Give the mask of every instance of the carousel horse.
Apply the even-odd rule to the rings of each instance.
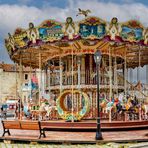
[[[46,106],[45,102],[42,102],[39,108],[40,109],[33,110],[31,111],[32,115],[32,119],[34,119],[37,120],[35,119],[43,120],[45,116],[46,112],[45,108]]]
[[[122,101],[126,99],[119,100],[118,98],[114,99],[113,99],[110,101],[104,99],[101,103],[100,105],[102,109],[102,112],[106,114],[110,112],[111,112],[112,120],[117,120],[118,117],[123,115],[123,114],[125,110],[125,103]],[[130,107],[130,105],[128,104],[126,104],[126,108],[129,109]]]
[[[53,115],[56,110],[57,112],[57,107],[55,106],[49,106],[49,105],[45,107],[46,112],[47,112],[45,116],[46,116],[46,119],[51,119],[56,117],[52,117],[55,115]]]
[[[123,97],[121,101],[121,98],[119,102],[119,100],[117,101],[115,101],[115,105],[114,105],[116,108],[117,109],[113,111],[115,112],[111,112],[115,114],[114,117],[114,118],[123,119],[126,111],[127,114],[128,112],[128,116],[129,120],[136,119],[138,118],[139,112],[139,106],[138,102],[134,97],[134,99],[130,97],[128,98]]]
[[[142,107],[143,115],[145,120],[148,120],[148,104],[143,104]]]
[[[139,114],[140,104],[139,104],[137,99],[135,98],[130,97],[127,99],[127,103],[125,103],[125,110],[127,111],[129,118],[129,120],[136,119],[137,119]]]
[[[102,113],[106,114],[113,110],[114,110],[114,106],[115,108],[114,103],[115,102],[111,101],[109,103],[109,101],[105,99],[104,98],[100,104],[102,111]]]
[[[57,111],[57,108],[54,100],[52,98],[49,102],[49,104],[46,104],[44,107],[45,112],[46,110],[46,115],[45,116],[47,120],[50,119],[55,118],[51,116],[55,116],[52,114],[55,114],[53,113]]]
[[[113,120],[116,119],[123,117],[125,112],[129,115],[128,116],[129,120],[136,119],[138,118],[139,110],[139,104],[137,99],[135,98],[129,97],[127,98],[124,96],[123,95],[121,99],[121,95],[118,100],[118,98],[113,99],[110,101],[103,99],[100,104],[100,105],[102,109],[102,113],[106,113],[104,114],[111,112],[112,118]],[[147,112],[146,113],[147,115]]]

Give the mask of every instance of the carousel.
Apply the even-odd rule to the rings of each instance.
[[[12,60],[20,66],[20,79],[22,76],[22,67],[30,67],[30,70],[38,69],[39,78],[38,83],[38,87],[34,93],[39,94],[28,97],[27,104],[29,104],[31,99],[35,106],[30,108],[32,114],[41,108],[46,112],[42,114],[42,119],[50,121],[48,120],[56,119],[58,123],[62,120],[67,121],[84,121],[96,119],[98,110],[97,105],[97,84],[99,79],[100,92],[99,90],[100,109],[99,111],[102,120],[110,123],[114,121],[126,121],[135,120],[144,121],[148,119],[148,108],[146,103],[147,99],[147,95],[143,93],[140,87],[140,81],[135,85],[128,81],[128,70],[143,66],[148,64],[148,28],[145,28],[138,20],[130,20],[126,22],[119,22],[117,17],[112,18],[110,22],[104,20],[97,17],[89,16],[88,17],[86,12],[85,19],[75,22],[72,17],[67,17],[65,22],[60,22],[50,19],[43,22],[38,26],[34,26],[34,23],[29,23],[29,27],[27,29],[19,28],[16,29],[13,34],[8,33],[8,38],[4,41],[9,55]],[[99,66],[99,78],[97,78],[97,72],[98,68],[96,65],[94,58],[94,54],[98,50],[101,54],[101,60]],[[45,91],[49,94],[49,99],[44,102],[47,106],[43,106],[42,98]],[[53,101],[54,106],[50,106],[50,101]],[[19,84],[21,88],[22,83],[21,78]],[[136,73],[140,76],[140,70]],[[32,72],[30,72],[30,79],[32,75]],[[21,99],[22,104],[25,102]],[[46,117],[48,112],[48,118],[44,118]],[[20,92],[19,91],[21,97],[21,90]]]

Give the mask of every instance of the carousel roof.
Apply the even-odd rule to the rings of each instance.
[[[111,22],[107,22],[99,18],[95,17],[88,17],[78,22],[74,22],[72,18],[68,17],[64,23],[59,22],[52,20],[47,20],[42,23],[39,26],[35,27],[33,23],[29,23],[29,28],[27,29],[17,28],[13,34],[8,33],[8,37],[5,41],[5,45],[11,58],[14,62],[19,63],[21,58],[22,65],[26,66],[30,66],[34,68],[38,68],[40,62],[43,67],[50,59],[58,57],[63,57],[70,54],[80,55],[83,54],[93,54],[97,49],[101,50],[102,54],[110,54],[113,56],[118,56],[122,58],[126,58],[127,62],[127,66],[133,68],[140,65],[141,66],[148,64],[148,28],[145,28],[139,21],[135,20],[131,20],[123,23],[119,23],[117,18],[112,18]]]

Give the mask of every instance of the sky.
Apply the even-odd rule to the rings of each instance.
[[[0,0],[0,62],[4,61],[6,63],[12,63],[12,61],[10,60],[6,50],[4,46],[4,37],[5,39],[10,31],[11,35],[17,27],[25,28],[29,28],[28,27],[29,22],[32,22],[37,26],[47,19],[54,19],[58,21],[65,21],[67,17],[71,16],[74,20],[82,19],[83,17],[82,16],[76,17],[77,11],[78,13],[78,8],[84,9],[90,9],[92,13],[91,14],[92,16],[96,16],[101,18],[107,21],[110,21],[112,17],[116,17],[120,20],[118,21],[121,22],[126,21],[132,19],[136,19],[140,21],[145,27],[148,27],[148,0]]]

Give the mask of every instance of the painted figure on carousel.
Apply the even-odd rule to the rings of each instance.
[[[30,43],[34,44],[37,43],[37,42],[39,38],[39,33],[37,28],[35,28],[33,23],[29,23],[29,30],[27,31],[27,35],[29,39]]]
[[[118,20],[115,16],[114,19],[113,17],[109,26],[107,26],[106,31],[107,29],[108,35],[109,35],[111,40],[115,40],[117,35],[118,37],[121,31],[121,26],[118,24]]]
[[[66,20],[65,26],[64,26],[63,30],[66,36],[68,36],[68,39],[71,40],[77,37],[78,33],[78,28],[76,24],[74,23],[72,18],[70,17],[69,16]]]

